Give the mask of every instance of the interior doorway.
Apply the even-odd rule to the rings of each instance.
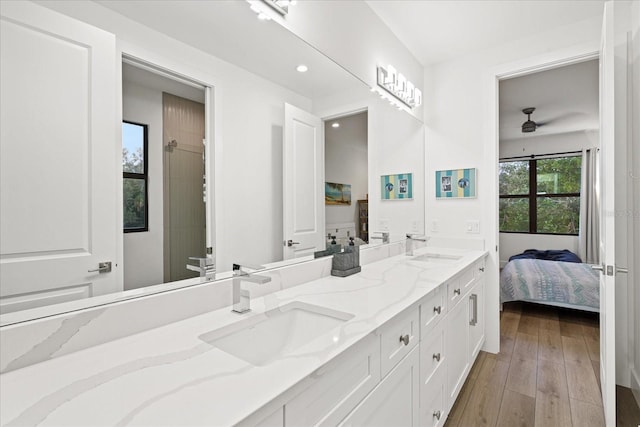
[[[335,235],[338,243],[347,244],[351,237],[359,244],[369,243],[368,202],[368,114],[366,110],[324,119],[325,151],[325,207],[326,229],[328,244]]]
[[[196,272],[187,270],[188,257],[203,257],[207,256],[206,227],[207,220],[204,185],[205,171],[204,146],[206,130],[205,110],[207,88],[197,83],[127,58],[123,63],[122,78],[123,120],[144,127],[146,144],[132,147],[126,140],[127,136],[123,131],[123,174],[124,232],[123,244],[124,290],[133,289],[197,276]],[[137,170],[145,171],[144,190],[133,194],[129,193],[128,181],[142,177],[129,174],[126,164],[135,162]],[[136,227],[129,227],[128,218],[136,219]],[[131,216],[131,210],[137,215]]]

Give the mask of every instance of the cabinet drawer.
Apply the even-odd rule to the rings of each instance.
[[[420,426],[436,427],[444,425],[447,417],[446,403],[445,380],[444,369],[439,369],[429,382],[421,384],[420,397],[421,404],[420,407]]]
[[[484,276],[485,270],[485,258],[480,259],[482,260],[477,261],[474,265],[474,269],[475,277],[477,278],[481,278]]]
[[[445,361],[445,342],[444,327],[442,324],[438,324],[425,339],[424,338],[420,344],[420,372],[422,384],[430,381],[433,376],[440,371],[444,371]]]
[[[380,381],[380,356],[379,337],[372,334],[336,360],[321,368],[304,380],[312,383],[304,391],[285,404],[285,425],[301,426],[322,425],[335,425],[347,415]]]
[[[456,303],[462,299],[463,291],[462,287],[460,284],[459,278],[455,278],[448,282],[447,285],[448,307],[450,311]]]
[[[383,377],[418,343],[419,337],[419,312],[418,307],[413,307],[408,309],[390,321],[379,329],[379,333],[381,337],[381,377]]]
[[[470,266],[461,273],[458,278],[461,289],[463,294],[473,285],[475,278],[475,270],[474,266]]]
[[[420,306],[421,338],[424,338],[431,329],[444,317],[446,310],[446,286],[440,286],[431,292],[423,301]]]

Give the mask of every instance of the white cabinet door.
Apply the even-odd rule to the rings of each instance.
[[[114,35],[30,2],[4,2],[0,2],[0,116],[0,178],[1,188],[0,301],[2,313],[120,290],[122,286],[120,269],[116,268],[118,236],[122,231],[117,224],[123,203],[117,203],[122,172],[118,154],[120,149],[120,125],[116,118],[116,52]],[[113,270],[109,273],[87,272],[98,267],[98,263],[111,261]]]
[[[471,365],[484,343],[485,333],[484,298],[484,281],[482,278],[473,288],[468,298],[469,310],[469,355],[470,363]]]
[[[469,340],[469,318],[468,299],[464,298],[455,306],[449,312],[448,317],[445,321],[447,325],[447,329],[445,339],[445,352],[447,356],[447,389],[449,405],[452,405],[464,382],[469,368],[469,352],[468,348]]]
[[[290,104],[285,104],[285,114],[283,160],[283,234],[283,259],[290,259],[306,256],[325,249],[324,159],[324,131],[321,119]]]
[[[342,421],[341,426],[375,426],[388,427],[417,426],[419,415],[419,348],[415,347],[376,388]]]

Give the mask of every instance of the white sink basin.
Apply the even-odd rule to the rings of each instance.
[[[279,357],[285,356],[305,344],[354,317],[352,314],[300,302],[292,302],[276,309],[246,319],[222,328],[203,334],[198,338],[230,354],[246,361],[256,366],[264,366]]]
[[[417,261],[423,262],[440,263],[451,263],[460,260],[462,256],[449,255],[437,254],[424,254],[417,256],[413,257],[412,260]]]

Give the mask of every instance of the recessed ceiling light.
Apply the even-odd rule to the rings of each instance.
[[[334,122],[331,126],[334,128],[339,128],[340,126],[341,125],[337,122]]]
[[[306,65],[302,64],[298,66],[297,66],[296,70],[299,72],[303,73],[307,71],[308,71],[308,67]]]

